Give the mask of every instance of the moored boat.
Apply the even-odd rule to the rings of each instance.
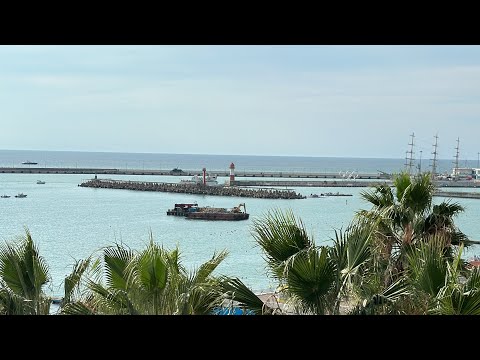
[[[174,208],[172,209],[167,210],[167,215],[182,216],[186,216],[186,215],[190,210],[190,209],[198,207],[198,203],[177,203],[179,204],[175,204]]]
[[[167,210],[167,215],[183,216],[188,219],[211,220],[245,220],[249,218],[249,215],[246,211],[245,205],[246,204],[242,203],[237,206],[230,209],[225,208],[205,207],[200,207],[195,203],[188,204],[175,204],[174,209]]]
[[[344,194],[337,192],[335,193],[329,192],[325,193],[321,193],[320,195],[321,197],[332,196],[354,196],[351,194]]]
[[[37,184],[45,184],[45,181],[37,180]]]
[[[15,195],[15,198],[26,198],[27,196],[27,195],[23,193],[18,193],[20,194]]]
[[[4,194],[5,195],[1,195],[0,198],[9,198],[12,196],[8,195]]]
[[[22,162],[22,164],[27,165],[36,165],[39,163],[35,162],[29,161],[26,161]]]
[[[218,186],[217,175],[210,175],[206,173],[206,168],[202,168],[202,176],[195,175],[189,180],[181,180],[180,182],[181,184],[192,185],[215,186]]]
[[[191,185],[203,185],[204,181],[202,177],[197,175],[194,175],[191,179],[187,180],[182,179],[181,181],[180,179],[180,184]],[[210,186],[215,186],[219,185],[217,180],[217,176],[215,175],[209,175],[205,177],[205,184],[205,185]]]

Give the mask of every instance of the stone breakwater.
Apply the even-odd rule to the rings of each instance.
[[[186,184],[153,182],[127,181],[103,179],[92,179],[77,185],[81,187],[119,189],[143,191],[153,191],[177,193],[222,196],[232,196],[271,199],[303,199],[307,197],[290,190],[262,189],[247,189],[235,187],[219,186],[210,186]]]

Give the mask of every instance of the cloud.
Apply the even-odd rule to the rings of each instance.
[[[95,125],[97,137],[108,135],[114,123],[118,138],[129,139],[132,145],[152,144],[149,151],[154,151],[155,143],[167,142],[170,135],[180,136],[182,132],[192,141],[199,136],[221,145],[218,151],[223,152],[228,142],[216,140],[227,138],[232,128],[252,152],[262,151],[262,144],[271,152],[314,154],[333,156],[352,153],[381,156],[386,154],[402,156],[409,134],[413,131],[429,138],[441,129],[447,136],[454,134],[474,143],[474,120],[480,116],[480,66],[473,64],[444,63],[431,66],[408,64],[399,67],[379,66],[356,66],[353,57],[351,66],[334,67],[332,58],[328,66],[318,67],[312,59],[304,68],[292,58],[282,61],[276,60],[268,67],[268,55],[280,53],[278,48],[263,52],[259,61],[252,55],[241,58],[242,49],[235,48],[230,55],[212,48],[201,48],[199,52],[190,47],[142,48],[127,47],[113,49],[88,47],[84,50],[76,48],[56,61],[55,66],[12,72],[0,71],[0,101],[5,104],[4,112],[16,113],[18,120],[12,127],[40,117],[52,125],[68,119],[79,135],[77,143],[86,142],[89,133],[81,128]],[[71,60],[60,68],[61,59]],[[342,135],[342,142],[337,140],[338,133]],[[62,49],[54,48],[57,53]]]

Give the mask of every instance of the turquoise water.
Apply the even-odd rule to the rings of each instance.
[[[85,188],[76,186],[91,176],[86,175],[30,174],[0,174],[0,194],[9,194],[11,198],[0,198],[0,241],[9,241],[24,233],[24,225],[28,228],[50,268],[52,280],[49,290],[52,294],[60,296],[63,291],[63,278],[70,273],[74,261],[88,256],[105,246],[120,242],[139,250],[148,242],[150,230],[155,241],[170,249],[178,245],[185,265],[191,269],[206,261],[216,252],[227,249],[230,256],[217,268],[217,273],[239,277],[255,291],[268,291],[274,286],[266,276],[265,263],[251,233],[253,221],[261,218],[272,209],[291,210],[301,219],[317,244],[329,244],[335,229],[345,228],[357,211],[368,206],[358,195],[365,188],[290,188],[304,195],[331,191],[354,194],[352,197],[333,197],[290,200],[275,200],[176,194],[170,193]],[[196,201],[199,205],[231,208],[244,201],[251,218],[245,221],[231,222],[192,221],[181,217],[167,216],[165,212],[175,204]],[[474,239],[480,239],[480,200],[470,199],[454,199],[468,209],[456,221],[462,231]],[[169,176],[108,176],[114,179],[178,182],[181,177]],[[480,254],[480,248],[474,247],[465,254],[467,258]],[[27,194],[27,198],[13,198],[19,192]],[[21,160],[38,161],[33,155]],[[37,185],[36,180],[44,180],[47,184]],[[219,182],[223,183],[227,179],[219,177]],[[443,198],[434,198],[438,203]]]

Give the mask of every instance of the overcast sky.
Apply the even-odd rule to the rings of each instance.
[[[455,156],[456,138],[460,137],[460,158],[475,160],[480,149],[480,46],[180,46],[0,46],[0,149],[12,149],[212,154],[369,157],[404,158],[413,132],[417,159],[422,149],[424,160],[429,157],[437,133],[439,158],[451,159]]]

